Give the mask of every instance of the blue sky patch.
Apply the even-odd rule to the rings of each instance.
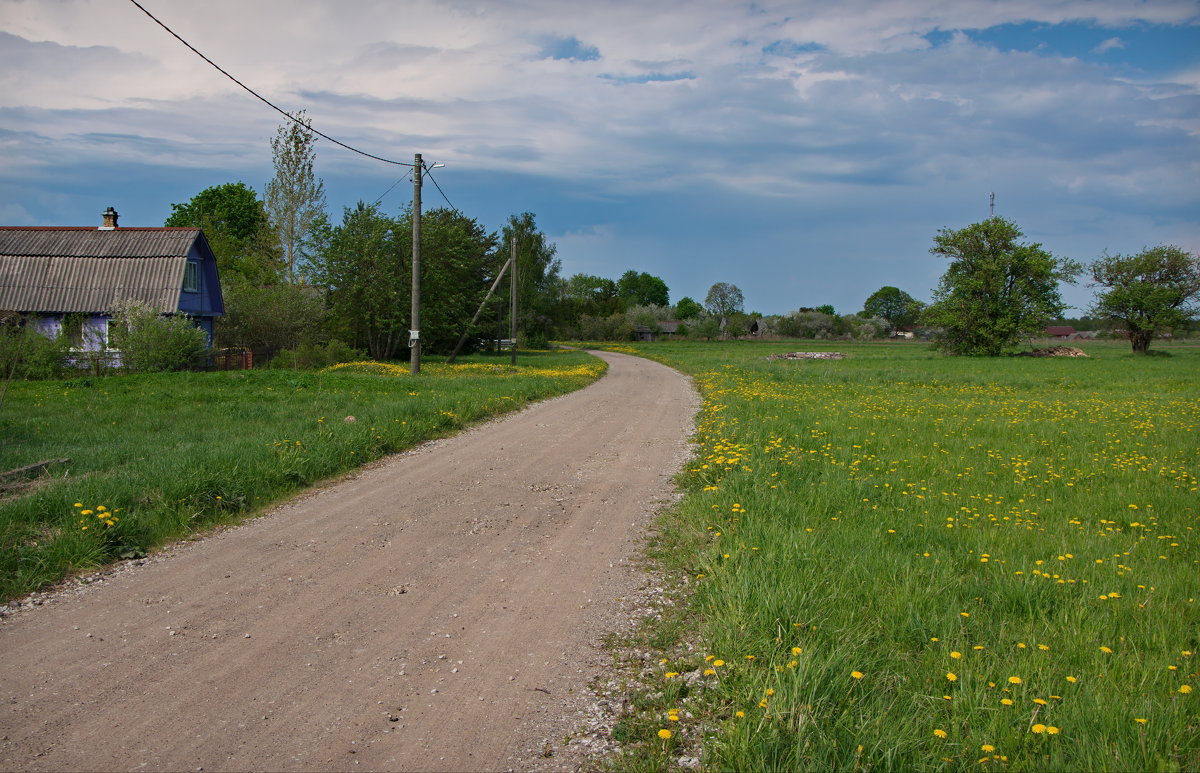
[[[1186,26],[1141,24],[1122,28],[1112,28],[1080,23],[1048,24],[1028,22],[1002,25],[987,29],[967,31],[972,39],[1005,52],[1015,51],[1028,52],[1046,56],[1071,57],[1086,61],[1096,61],[1112,66],[1125,75],[1160,75],[1173,73],[1200,62],[1200,26]]]
[[[555,37],[545,38],[539,56],[543,59],[582,61],[592,61],[600,59],[601,55],[597,47],[585,44],[573,36],[568,37]]]

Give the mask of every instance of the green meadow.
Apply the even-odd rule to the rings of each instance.
[[[428,360],[419,376],[409,376],[407,364],[356,363],[317,373],[275,370],[137,375],[11,383],[0,413],[0,472],[47,459],[68,458],[69,463],[52,466],[28,487],[0,492],[0,599],[7,599],[109,561],[141,555],[169,541],[244,517],[301,489],[426,440],[454,432],[468,424],[586,385],[603,374],[604,363],[584,353],[523,353],[517,368],[498,358],[476,357],[452,366]]]
[[[1095,344],[1088,358],[948,358],[913,344],[825,343],[641,344],[628,348],[692,374],[703,395],[694,459],[680,478],[687,497],[663,519],[655,550],[658,561],[688,578],[688,600],[643,636],[662,649],[662,663],[633,699],[639,711],[621,721],[616,733],[636,750],[617,764],[623,770],[656,770],[701,748],[704,770],[1163,771],[1200,769],[1200,495],[1200,348],[1172,348],[1169,356],[1133,357],[1127,345]],[[849,355],[844,360],[766,361],[767,353],[836,349]]]

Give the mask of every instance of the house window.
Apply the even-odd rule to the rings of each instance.
[[[185,274],[183,284],[183,291],[188,292],[199,292],[200,288],[199,269],[199,264],[190,260],[186,265]]]

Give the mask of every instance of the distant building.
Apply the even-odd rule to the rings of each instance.
[[[1060,340],[1070,340],[1076,333],[1075,327],[1067,326],[1048,326],[1045,330],[1045,337]]]

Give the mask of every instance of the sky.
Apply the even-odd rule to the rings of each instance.
[[[306,110],[315,128],[349,145],[393,161],[442,163],[422,192],[425,208],[449,204],[494,231],[512,214],[530,211],[558,250],[564,276],[582,272],[616,279],[629,268],[664,278],[672,297],[703,300],[711,284],[728,281],[744,291],[746,309],[772,315],[828,303],[849,314],[881,286],[894,286],[927,301],[948,263],[928,251],[939,229],[970,226],[996,212],[1050,252],[1084,262],[1166,243],[1200,253],[1200,2],[1181,0],[788,0],[428,0],[139,0],[146,9],[221,67],[283,110]],[[121,212],[121,226],[159,226],[177,204],[212,185],[241,180],[262,194],[272,173],[270,140],[283,117],[220,74],[127,0],[0,0],[0,225],[96,226],[108,205]],[[412,199],[405,167],[369,159],[318,139],[316,172],[324,181],[332,220],[362,199],[395,214]],[[1062,293],[1081,314],[1094,295],[1083,280]]]

